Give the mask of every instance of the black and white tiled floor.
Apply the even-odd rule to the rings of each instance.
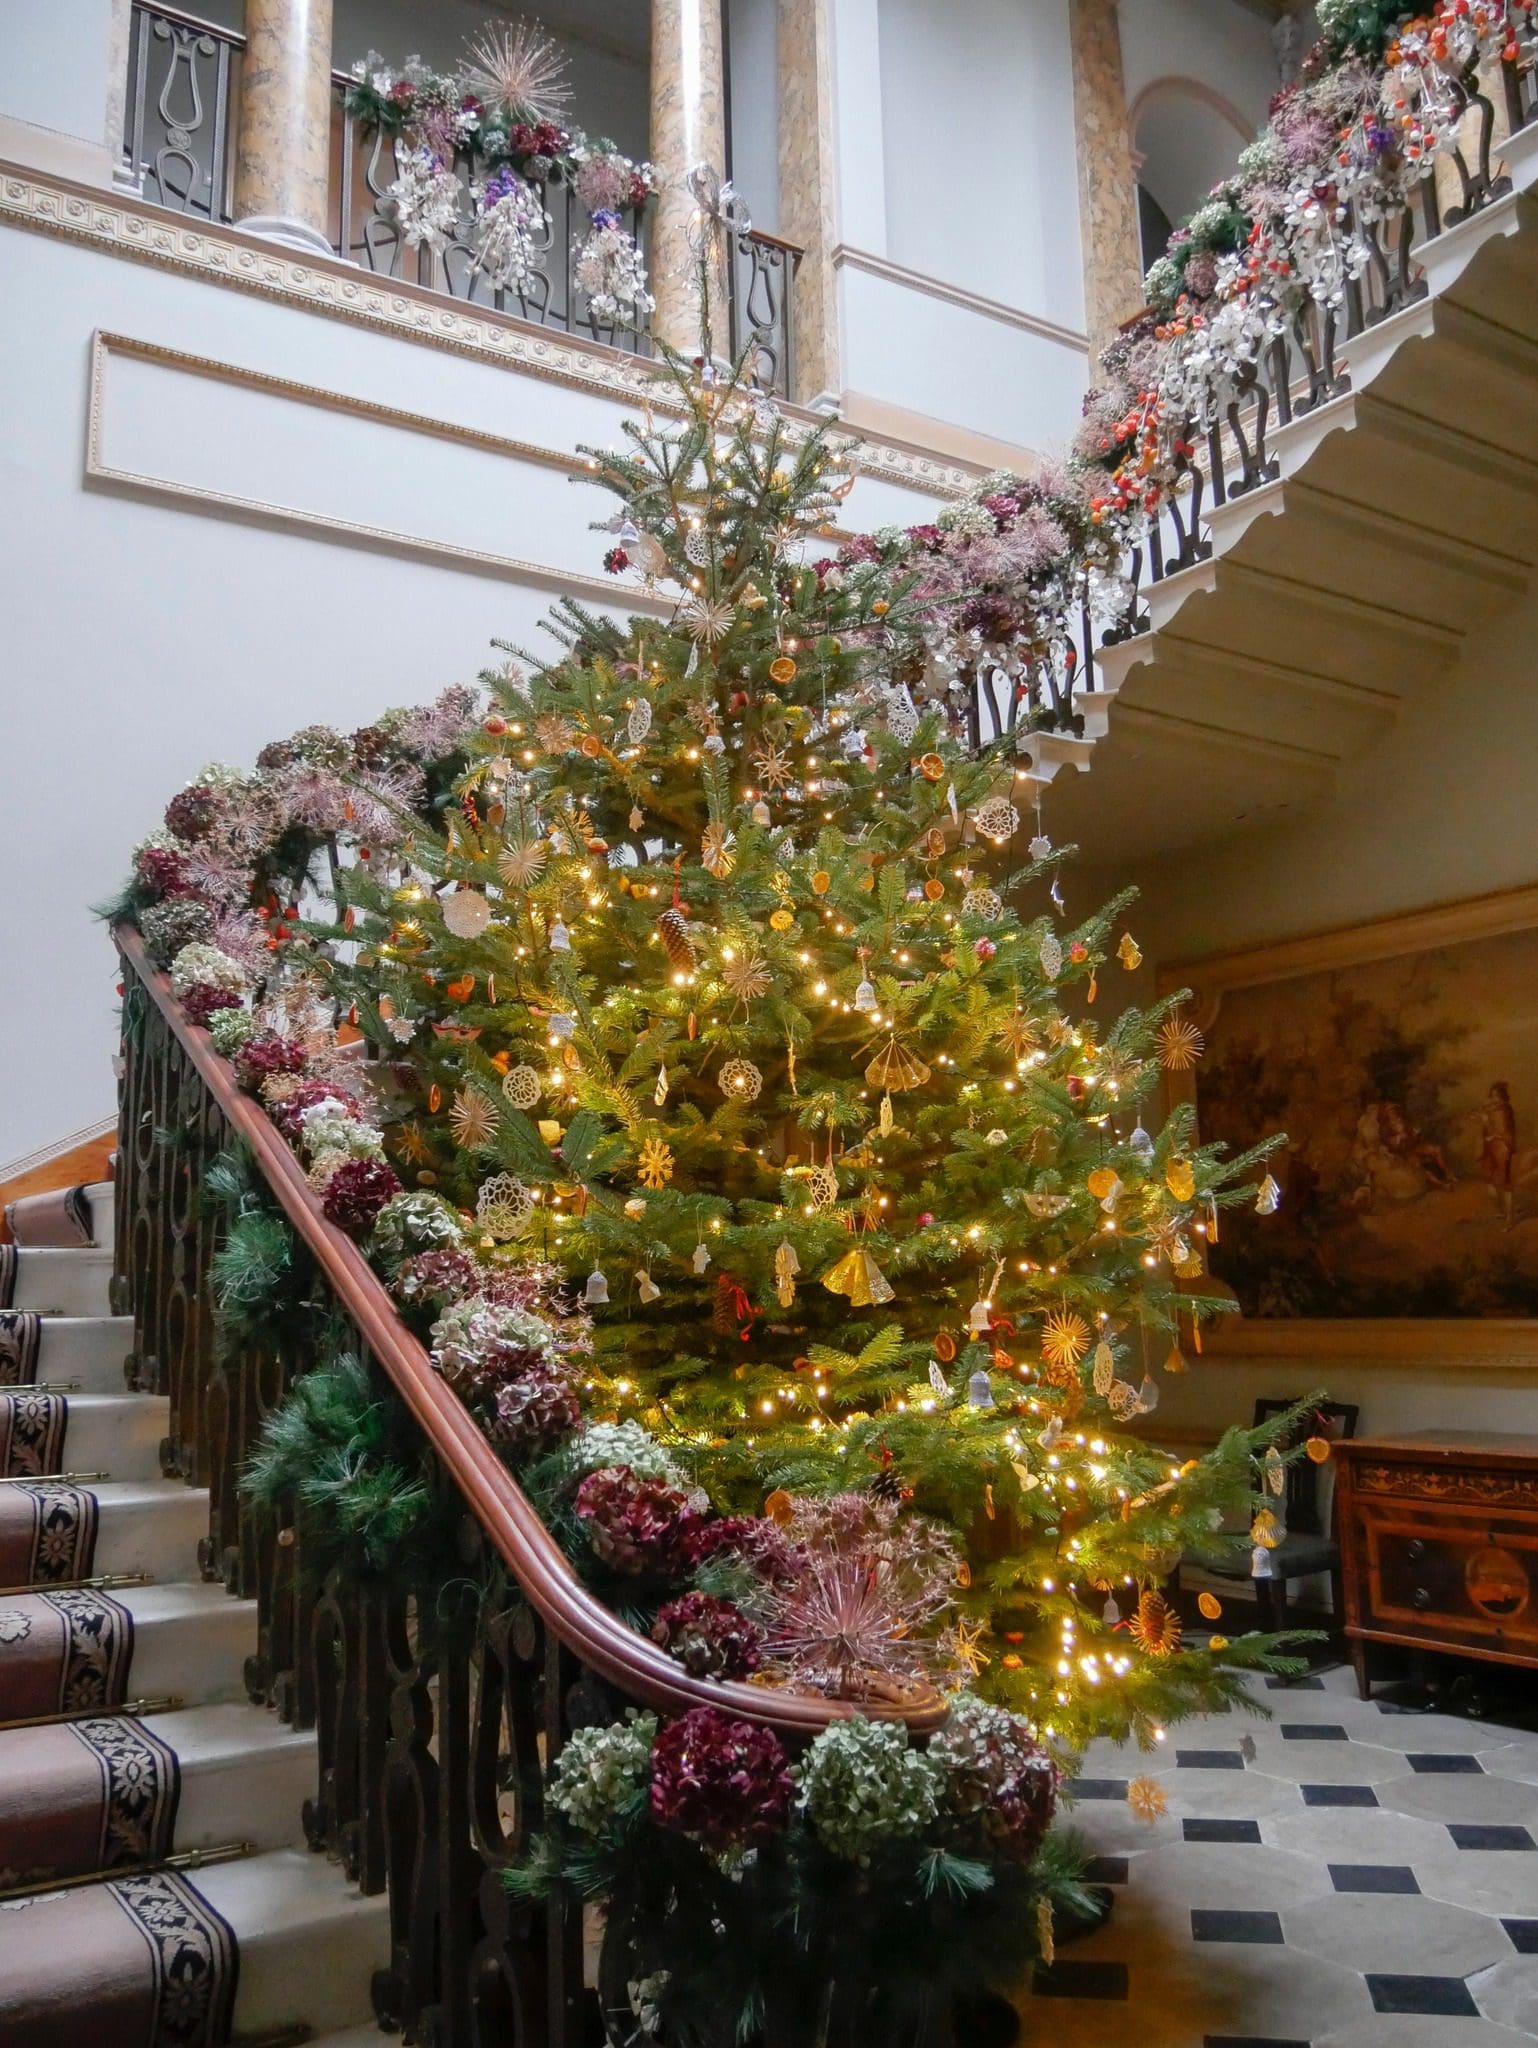
[[[1142,2048],[1513,2048],[1538,2041],[1538,1735],[1448,1716],[1412,1714],[1357,1700],[1352,1674],[1343,1668],[1286,1689],[1256,1685],[1274,1719],[1233,1714],[1182,1724],[1153,1758],[1103,1742],[1088,1753],[1072,1817],[1101,1860],[1093,1874],[1116,1889],[1116,1908],[1104,1929],[1068,1947],[1024,2002],[1024,2041],[1033,2048],[1102,2048],[1124,2041]],[[1129,1778],[1155,1776],[1168,1794],[1167,1813],[1149,1825],[1124,1803]]]

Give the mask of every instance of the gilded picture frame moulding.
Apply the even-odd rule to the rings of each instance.
[[[1538,883],[1285,939],[1257,948],[1192,961],[1160,963],[1155,983],[1160,997],[1185,989],[1191,993],[1182,1013],[1205,1034],[1212,1031],[1227,992],[1538,928]],[[1324,1319],[1246,1318],[1236,1314],[1217,1319],[1204,1333],[1205,1353],[1217,1361],[1317,1359],[1393,1367],[1433,1363],[1439,1371],[1521,1376],[1538,1371],[1538,1319]],[[1188,1102],[1199,1114],[1201,1062],[1190,1072],[1163,1075],[1164,1107]]]

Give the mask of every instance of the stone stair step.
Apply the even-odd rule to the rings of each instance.
[[[112,1481],[147,1481],[161,1478],[160,1446],[169,1429],[170,1401],[164,1396],[80,1393],[67,1395],[67,1416],[62,1455],[63,1469],[74,1472],[102,1472]],[[99,1490],[95,1482],[84,1482]]]
[[[133,1323],[129,1317],[51,1317],[41,1328],[36,1377],[39,1383],[78,1383],[78,1391],[120,1394],[124,1391],[124,1363],[133,1341]]]
[[[369,2019],[371,1976],[388,1961],[388,1903],[384,1894],[366,1898],[349,1886],[335,1866],[305,1850],[288,1848],[213,1866],[192,1873],[192,1882],[236,1932],[240,1961],[234,2025],[235,2037],[290,2025],[328,2031],[349,2028]]]
[[[110,1314],[109,1291],[113,1266],[113,1250],[106,1246],[81,1249],[19,1248],[12,1307],[53,1317],[104,1317]]]
[[[123,1588],[114,1595],[134,1616],[134,1642],[128,1682],[128,1696],[148,1699],[174,1697],[187,1706],[246,1699],[242,1667],[257,1648],[257,1614],[255,1601],[232,1599],[221,1587],[196,1582]]]
[[[206,1490],[189,1488],[177,1480],[156,1479],[91,1482],[85,1487],[99,1502],[99,1519],[93,1570],[96,1574],[145,1573],[157,1584],[200,1581],[196,1548],[208,1529],[208,1496]],[[132,1608],[132,1602],[121,1590],[117,1596]]]
[[[313,1733],[292,1731],[269,1710],[244,1703],[226,1702],[152,1715],[145,1724],[176,1753],[182,1779],[173,1846],[177,1852],[207,1848],[238,1839],[265,1849],[303,1846],[301,1808],[316,1789],[316,1743]]]

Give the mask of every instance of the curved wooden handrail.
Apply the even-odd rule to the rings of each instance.
[[[497,1554],[542,1620],[585,1666],[633,1701],[667,1715],[708,1704],[771,1729],[800,1744],[832,1721],[857,1714],[904,1721],[914,1733],[928,1733],[944,1720],[946,1708],[939,1698],[907,1709],[826,1700],[814,1695],[693,1677],[657,1644],[627,1626],[584,1587],[535,1509],[466,1409],[437,1373],[423,1347],[403,1325],[384,1287],[353,1241],[326,1218],[297,1158],[257,1105],[234,1085],[227,1063],[214,1052],[208,1032],[190,1022],[172,996],[169,978],[151,965],[137,930],[121,922],[113,927],[117,948],[181,1045],[228,1123],[248,1145],[271,1192],[327,1277],[376,1359],[397,1390]]]

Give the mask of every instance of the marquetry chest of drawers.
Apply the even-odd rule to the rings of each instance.
[[[1369,1645],[1388,1643],[1538,1668],[1538,1437],[1432,1432],[1338,1443],[1336,1519],[1343,1566],[1345,1622],[1359,1689],[1367,1697]]]

